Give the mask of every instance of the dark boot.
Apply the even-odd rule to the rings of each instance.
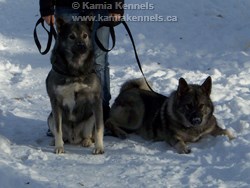
[[[53,137],[53,134],[49,128],[46,133],[47,136],[49,137]]]
[[[53,137],[53,134],[51,130],[50,131],[49,121],[52,117],[52,111],[48,117],[47,121],[48,129],[46,133],[47,136],[52,137]]]
[[[110,113],[110,107],[105,105],[103,105],[103,116],[104,124],[109,117]]]
[[[103,112],[104,126],[105,126],[105,123],[108,118],[109,118],[110,112],[110,107],[108,106],[104,106],[103,104]],[[111,131],[105,127],[104,131],[104,136],[112,136],[113,135]]]

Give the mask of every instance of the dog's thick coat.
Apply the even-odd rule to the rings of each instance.
[[[103,143],[103,131],[104,127],[103,122],[102,99],[101,94],[101,86],[100,81],[94,70],[94,60],[91,36],[90,26],[82,22],[64,23],[63,20],[57,20],[58,31],[59,31],[57,40],[51,56],[52,69],[47,76],[46,83],[47,92],[51,102],[52,112],[48,118],[48,124],[55,138],[55,153],[59,154],[64,152],[64,142],[68,141],[69,143],[76,144],[81,144],[86,147],[90,146],[94,140],[95,144],[94,154],[101,154],[104,152]]]
[[[217,124],[216,118],[213,114],[214,107],[210,97],[212,86],[211,77],[208,77],[202,85],[187,84],[187,83],[182,77],[179,81],[178,89],[171,94],[169,98],[149,90],[143,79],[137,79],[126,82],[122,87],[119,95],[116,99],[111,109],[110,118],[106,121],[105,126],[113,132],[117,136],[123,138],[127,138],[127,131],[135,132],[146,139],[164,140],[177,149],[178,153],[188,153],[191,151],[187,145],[188,142],[194,142],[206,135],[210,134],[215,136],[218,135],[227,135],[231,140],[233,136],[228,130],[220,128]]]

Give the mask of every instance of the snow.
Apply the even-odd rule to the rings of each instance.
[[[129,139],[123,140],[108,136],[104,137],[105,153],[97,156],[90,154],[93,148],[86,148],[70,145],[65,146],[66,153],[61,155],[54,155],[53,146],[49,146],[52,139],[46,136],[47,125],[46,120],[50,110],[49,100],[45,88],[45,79],[50,69],[49,54],[43,57],[38,53],[32,37],[34,25],[39,16],[38,1],[26,0],[0,0],[1,22],[0,37],[0,183],[1,188],[27,187],[48,188],[107,187],[111,188],[126,187],[145,187],[149,188],[162,187],[218,187],[223,188],[250,187],[250,161],[250,78],[250,22],[250,2],[246,0],[236,1],[232,0],[224,1],[217,0],[209,1],[192,0],[187,3],[181,0],[153,0],[154,10],[125,10],[128,15],[146,15],[177,16],[179,22],[129,22],[146,76],[155,90],[167,95],[176,88],[180,77],[184,78],[190,83],[201,84],[208,75],[212,76],[213,83],[212,98],[215,105],[215,114],[221,126],[230,130],[238,137],[231,142],[225,136],[215,137],[209,136],[196,143],[189,144],[192,149],[192,154],[183,155],[177,154],[175,150],[163,142],[156,142],[146,141],[135,135],[131,135]],[[116,27],[117,39],[116,47],[110,54],[111,82],[112,102],[118,94],[121,84],[128,79],[140,77],[141,73],[137,67],[129,37],[122,26]],[[44,45],[46,42],[46,34],[40,30],[39,34]],[[126,3],[146,3],[142,0],[127,0]]]

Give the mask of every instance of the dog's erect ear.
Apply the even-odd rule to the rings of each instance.
[[[212,85],[212,80],[210,76],[208,77],[207,78],[201,86],[203,90],[207,93],[208,97],[211,93]]]
[[[184,78],[180,78],[179,81],[179,83],[177,91],[178,96],[181,96],[186,93],[189,89],[188,84]]]
[[[59,34],[61,29],[66,23],[63,19],[59,17],[59,18],[56,19],[56,25],[57,31]]]
[[[86,24],[91,32],[93,31],[94,27],[94,22],[92,21],[87,21]]]
[[[94,25],[95,21],[94,23],[95,17],[93,13],[90,13],[90,14],[85,17],[88,17],[88,19],[86,19],[85,23],[90,30],[92,32],[94,28],[93,29]]]

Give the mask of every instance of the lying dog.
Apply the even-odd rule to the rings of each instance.
[[[143,79],[132,80],[125,83],[122,87],[119,94],[111,108],[110,118],[106,121],[105,126],[113,132],[117,136],[121,138],[127,138],[127,131],[134,132],[146,139],[164,140],[174,147],[180,153],[190,153],[191,151],[187,145],[188,142],[195,142],[204,136],[210,134],[214,136],[221,135],[227,135],[229,139],[234,139],[233,135],[228,130],[220,128],[217,123],[216,119],[213,114],[214,107],[210,97],[212,85],[211,77],[208,77],[202,85],[198,85],[188,84],[182,77],[179,81],[178,89],[171,94],[169,98],[149,90]]]
[[[100,81],[94,70],[94,58],[91,37],[90,25],[82,22],[66,23],[60,19],[57,22],[59,31],[57,40],[51,56],[52,69],[47,76],[46,83],[47,92],[51,102],[52,112],[48,118],[48,125],[55,138],[55,153],[57,154],[64,153],[64,142],[67,141],[72,144],[81,144],[85,147],[89,147],[94,140],[95,144],[94,154],[100,154],[104,153],[103,140],[103,131],[104,127],[103,122],[103,116],[101,90],[101,86]]]

